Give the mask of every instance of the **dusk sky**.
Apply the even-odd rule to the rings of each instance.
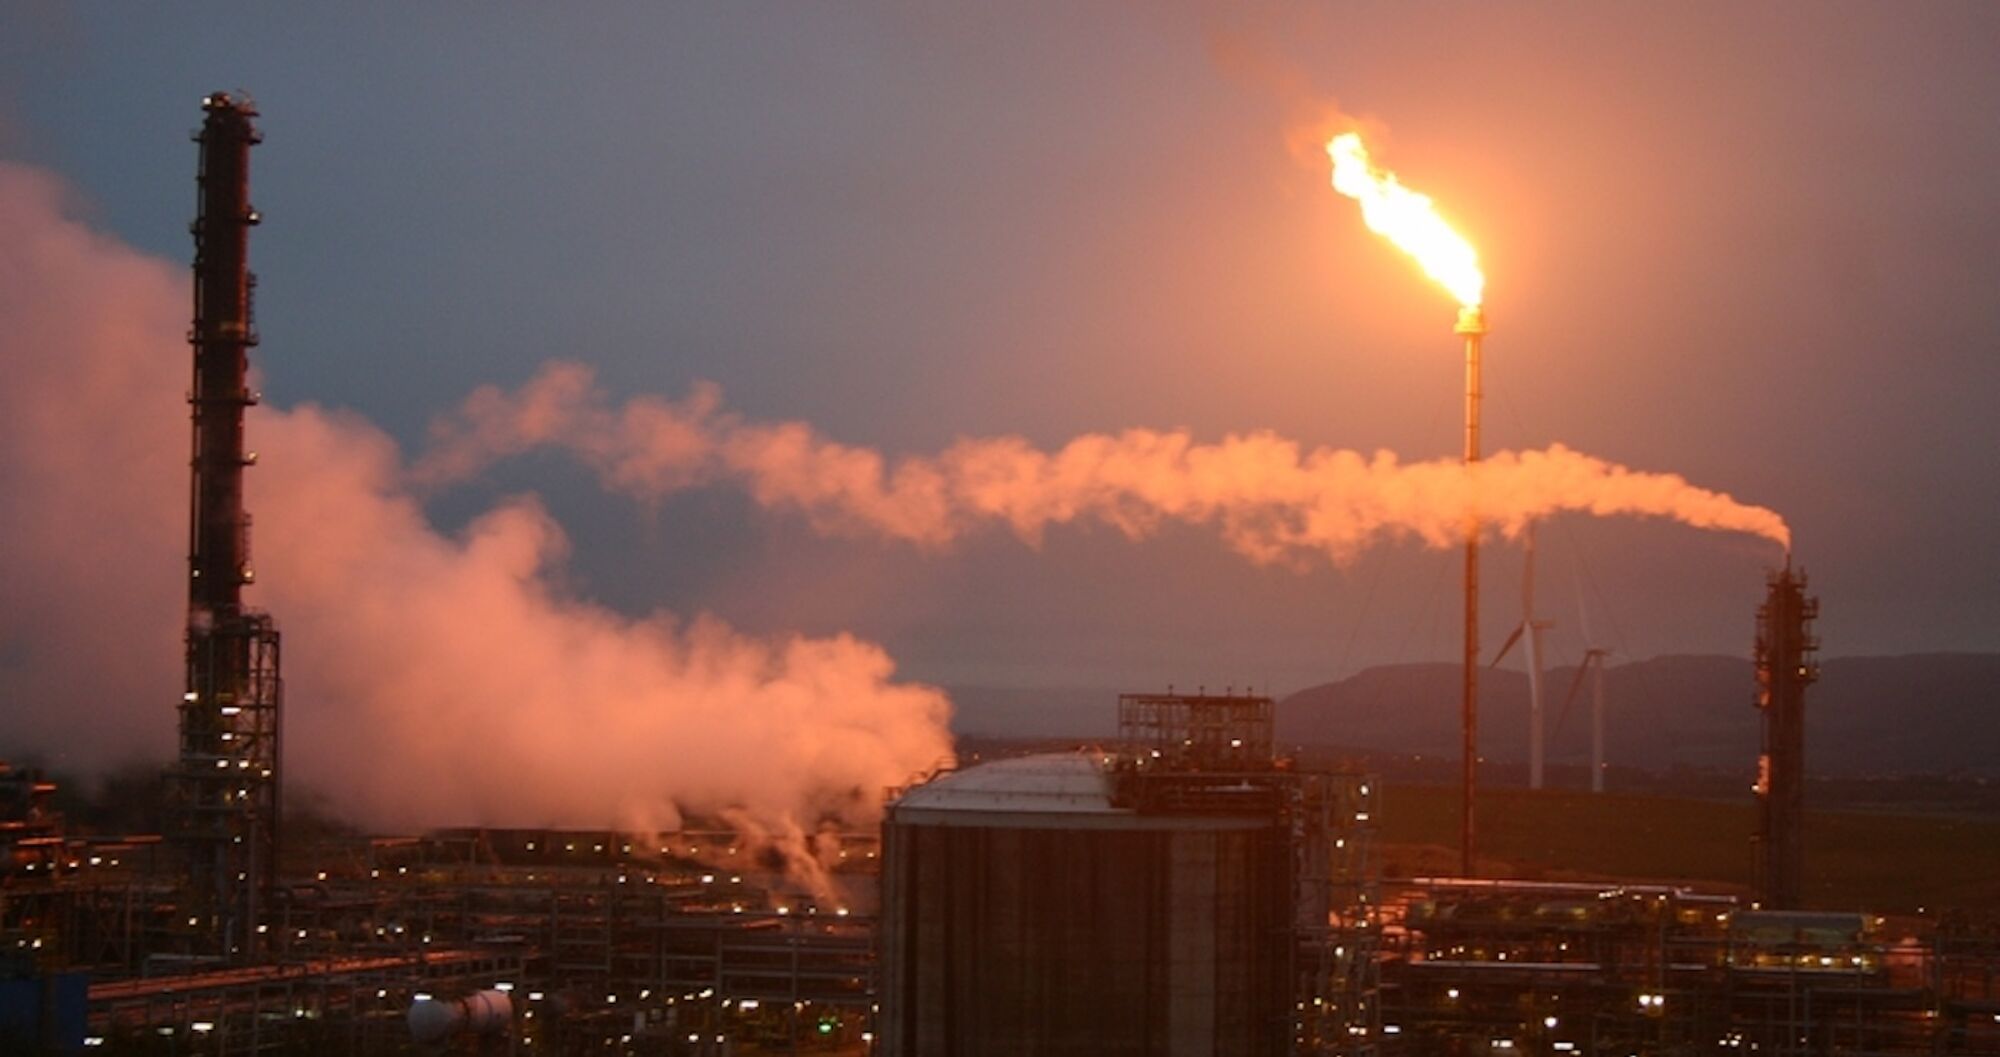
[[[1827,655],[2000,648],[2000,110],[2000,6],[1989,4],[1326,4],[1231,10],[1145,4],[907,5],[421,5],[42,4],[16,1],[0,14],[0,157],[63,181],[88,226],[186,271],[201,95],[243,88],[259,103],[266,141],[253,155],[259,368],[270,405],[317,403],[373,421],[416,459],[433,423],[484,384],[514,390],[556,359],[590,366],[609,398],[682,397],[706,381],[745,419],[807,422],[827,438],[897,456],[934,454],[961,438],[1017,434],[1046,450],[1084,433],[1185,426],[1201,442],[1266,429],[1303,444],[1435,460],[1458,454],[1462,383],[1454,304],[1331,190],[1311,122],[1335,106],[1368,134],[1378,161],[1427,194],[1479,248],[1489,278],[1488,451],[1565,446],[1640,470],[1666,472],[1784,515],[1822,605]],[[569,454],[542,449],[424,492],[432,521],[453,533],[505,495],[536,493],[571,543],[560,590],[628,613],[714,614],[750,635],[851,633],[883,646],[901,677],[946,685],[1302,688],[1372,664],[1456,657],[1458,553],[1407,541],[1368,549],[1348,564],[1254,565],[1202,526],[1170,525],[1136,542],[1101,524],[1054,525],[1036,548],[996,525],[937,548],[834,532],[720,484],[647,500],[616,493]],[[1542,598],[1555,662],[1581,655],[1577,598],[1587,598],[1598,639],[1628,658],[1678,652],[1748,653],[1772,543],[1668,522],[1566,515],[1543,527]],[[1491,548],[1485,633],[1495,645],[1517,617],[1518,551]],[[0,335],[7,364],[65,353]],[[165,412],[185,421],[179,389],[157,394]]]

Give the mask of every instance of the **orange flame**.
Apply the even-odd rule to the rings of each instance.
[[[1360,202],[1365,224],[1413,257],[1428,275],[1440,282],[1468,309],[1481,306],[1485,279],[1478,265],[1476,250],[1438,215],[1431,198],[1401,185],[1394,174],[1373,167],[1358,133],[1339,134],[1326,145],[1333,164],[1332,185],[1339,192]]]

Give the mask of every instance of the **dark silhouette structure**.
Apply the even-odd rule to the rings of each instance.
[[[1121,751],[1026,756],[943,773],[893,800],[883,827],[880,1009],[875,1028],[882,1054],[1028,1057],[1087,1053],[1131,1057],[1273,1057],[1297,1053],[1357,1053],[1380,1032],[1373,941],[1379,930],[1367,860],[1373,803],[1370,781],[1360,774],[1305,771],[1272,754],[1273,702],[1268,696],[1123,694],[1119,702]]]
[[[1756,788],[1760,804],[1760,824],[1756,839],[1758,895],[1766,909],[1799,909],[1802,900],[1803,866],[1804,697],[1806,688],[1819,677],[1815,655],[1819,645],[1811,630],[1818,613],[1818,600],[1807,596],[1804,571],[1796,573],[1788,565],[1768,578],[1768,598],[1759,611],[1755,656],[1758,707],[1762,714],[1762,744]]]
[[[192,227],[195,242],[194,281],[191,497],[186,679],[180,710],[175,839],[186,855],[189,877],[187,919],[194,951],[228,957],[251,957],[261,952],[259,924],[275,883],[279,817],[281,681],[279,635],[268,615],[245,607],[241,589],[255,578],[250,558],[250,518],[243,505],[243,472],[256,458],[244,447],[244,413],[257,398],[247,385],[247,350],[257,343],[252,298],[256,280],[247,267],[248,233],[261,218],[249,202],[249,149],[262,139],[252,120],[258,113],[250,102],[217,92],[203,99],[205,119],[200,133],[199,213]]]

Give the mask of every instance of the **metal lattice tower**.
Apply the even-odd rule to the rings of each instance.
[[[1220,770],[1268,769],[1273,765],[1274,700],[1267,696],[1203,693],[1194,695],[1160,694],[1121,694],[1119,698],[1120,741],[1134,754],[1147,754],[1167,766]]]
[[[1815,656],[1819,644],[1811,629],[1818,614],[1818,599],[1805,596],[1806,578],[1803,572],[1794,573],[1789,565],[1768,578],[1768,598],[1759,611],[1755,658],[1758,707],[1762,714],[1762,749],[1756,786],[1761,810],[1756,844],[1758,892],[1762,906],[1772,909],[1796,909],[1801,905],[1803,884],[1804,690],[1819,677]]]
[[[187,918],[196,951],[227,957],[252,957],[262,945],[259,926],[274,886],[279,820],[281,675],[278,633],[269,616],[244,606],[241,589],[254,579],[249,546],[250,519],[243,502],[243,469],[255,460],[244,448],[244,413],[257,398],[247,385],[247,351],[257,343],[252,302],[255,280],[247,266],[248,232],[260,219],[248,199],[248,150],[262,139],[252,120],[258,113],[249,102],[218,92],[205,98],[200,142],[199,211],[194,225],[193,386],[190,395],[193,426],[186,679],[180,711],[175,838],[186,855],[189,877]]]

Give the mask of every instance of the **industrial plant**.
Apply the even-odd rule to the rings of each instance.
[[[243,589],[256,578],[245,476],[257,462],[245,424],[255,326],[250,165],[259,111],[240,95],[204,98],[194,248],[185,684],[174,701],[180,734],[161,834],[76,833],[54,806],[55,786],[30,770],[0,765],[0,1053],[237,1054],[881,1054],[893,1057],[1168,1057],[2000,1053],[2000,937],[1807,903],[1807,691],[1816,678],[1815,599],[1790,563],[1772,572],[1754,630],[1755,685],[1742,690],[1763,721],[1755,833],[1717,834],[1757,862],[1755,893],[1666,884],[1483,876],[1475,851],[1478,523],[1466,535],[1461,869],[1447,876],[1389,876],[1379,852],[1384,778],[1289,756],[1274,738],[1275,700],[1246,691],[1122,694],[1115,740],[948,766],[878,795],[881,823],[818,845],[817,880],[730,819],[690,816],[668,832],[460,826],[413,835],[291,834],[284,824],[286,704],[277,615],[246,606]],[[1478,356],[1487,323],[1474,298],[1457,324],[1468,354],[1467,462],[1478,461]],[[1590,787],[1603,789],[1603,689],[1598,683]],[[1520,633],[1540,663],[1531,598]],[[1543,782],[1539,725],[1532,781]]]

